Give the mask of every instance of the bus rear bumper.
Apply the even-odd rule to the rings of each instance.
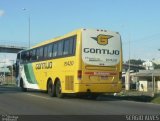
[[[82,92],[86,93],[84,92],[97,93],[117,93],[121,91],[122,89],[122,84],[120,83],[116,84],[76,84],[75,87],[75,92],[77,93],[81,92],[84,93]]]

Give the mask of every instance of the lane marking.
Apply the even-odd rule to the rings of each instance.
[[[45,99],[49,100],[50,98],[45,97],[32,94],[26,94],[26,95],[39,98]]]

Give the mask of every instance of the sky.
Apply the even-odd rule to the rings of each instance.
[[[19,44],[24,46],[28,46],[29,16],[30,18],[30,29],[31,45],[35,45],[36,43],[56,37],[80,28],[93,28],[109,30],[119,32],[121,36],[123,49],[123,55],[124,61],[129,59],[134,59],[151,60],[160,58],[160,51],[157,50],[160,48],[160,0],[0,0],[0,44],[9,43],[14,43]],[[5,58],[9,58],[14,59],[16,55],[12,54],[5,54],[1,53],[0,56],[1,60]]]

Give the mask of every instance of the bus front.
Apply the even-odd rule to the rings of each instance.
[[[103,30],[99,30],[83,29],[82,32],[82,53],[81,70],[80,72],[82,76],[80,80],[79,81],[79,92],[100,93],[113,93],[120,92],[122,88],[121,80],[122,68],[122,47],[120,35],[116,32],[114,32]]]

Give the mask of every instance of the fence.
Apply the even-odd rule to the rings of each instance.
[[[4,85],[8,84],[6,85],[12,84],[16,84],[16,80],[14,76],[10,75],[8,75],[0,74],[0,85]]]

